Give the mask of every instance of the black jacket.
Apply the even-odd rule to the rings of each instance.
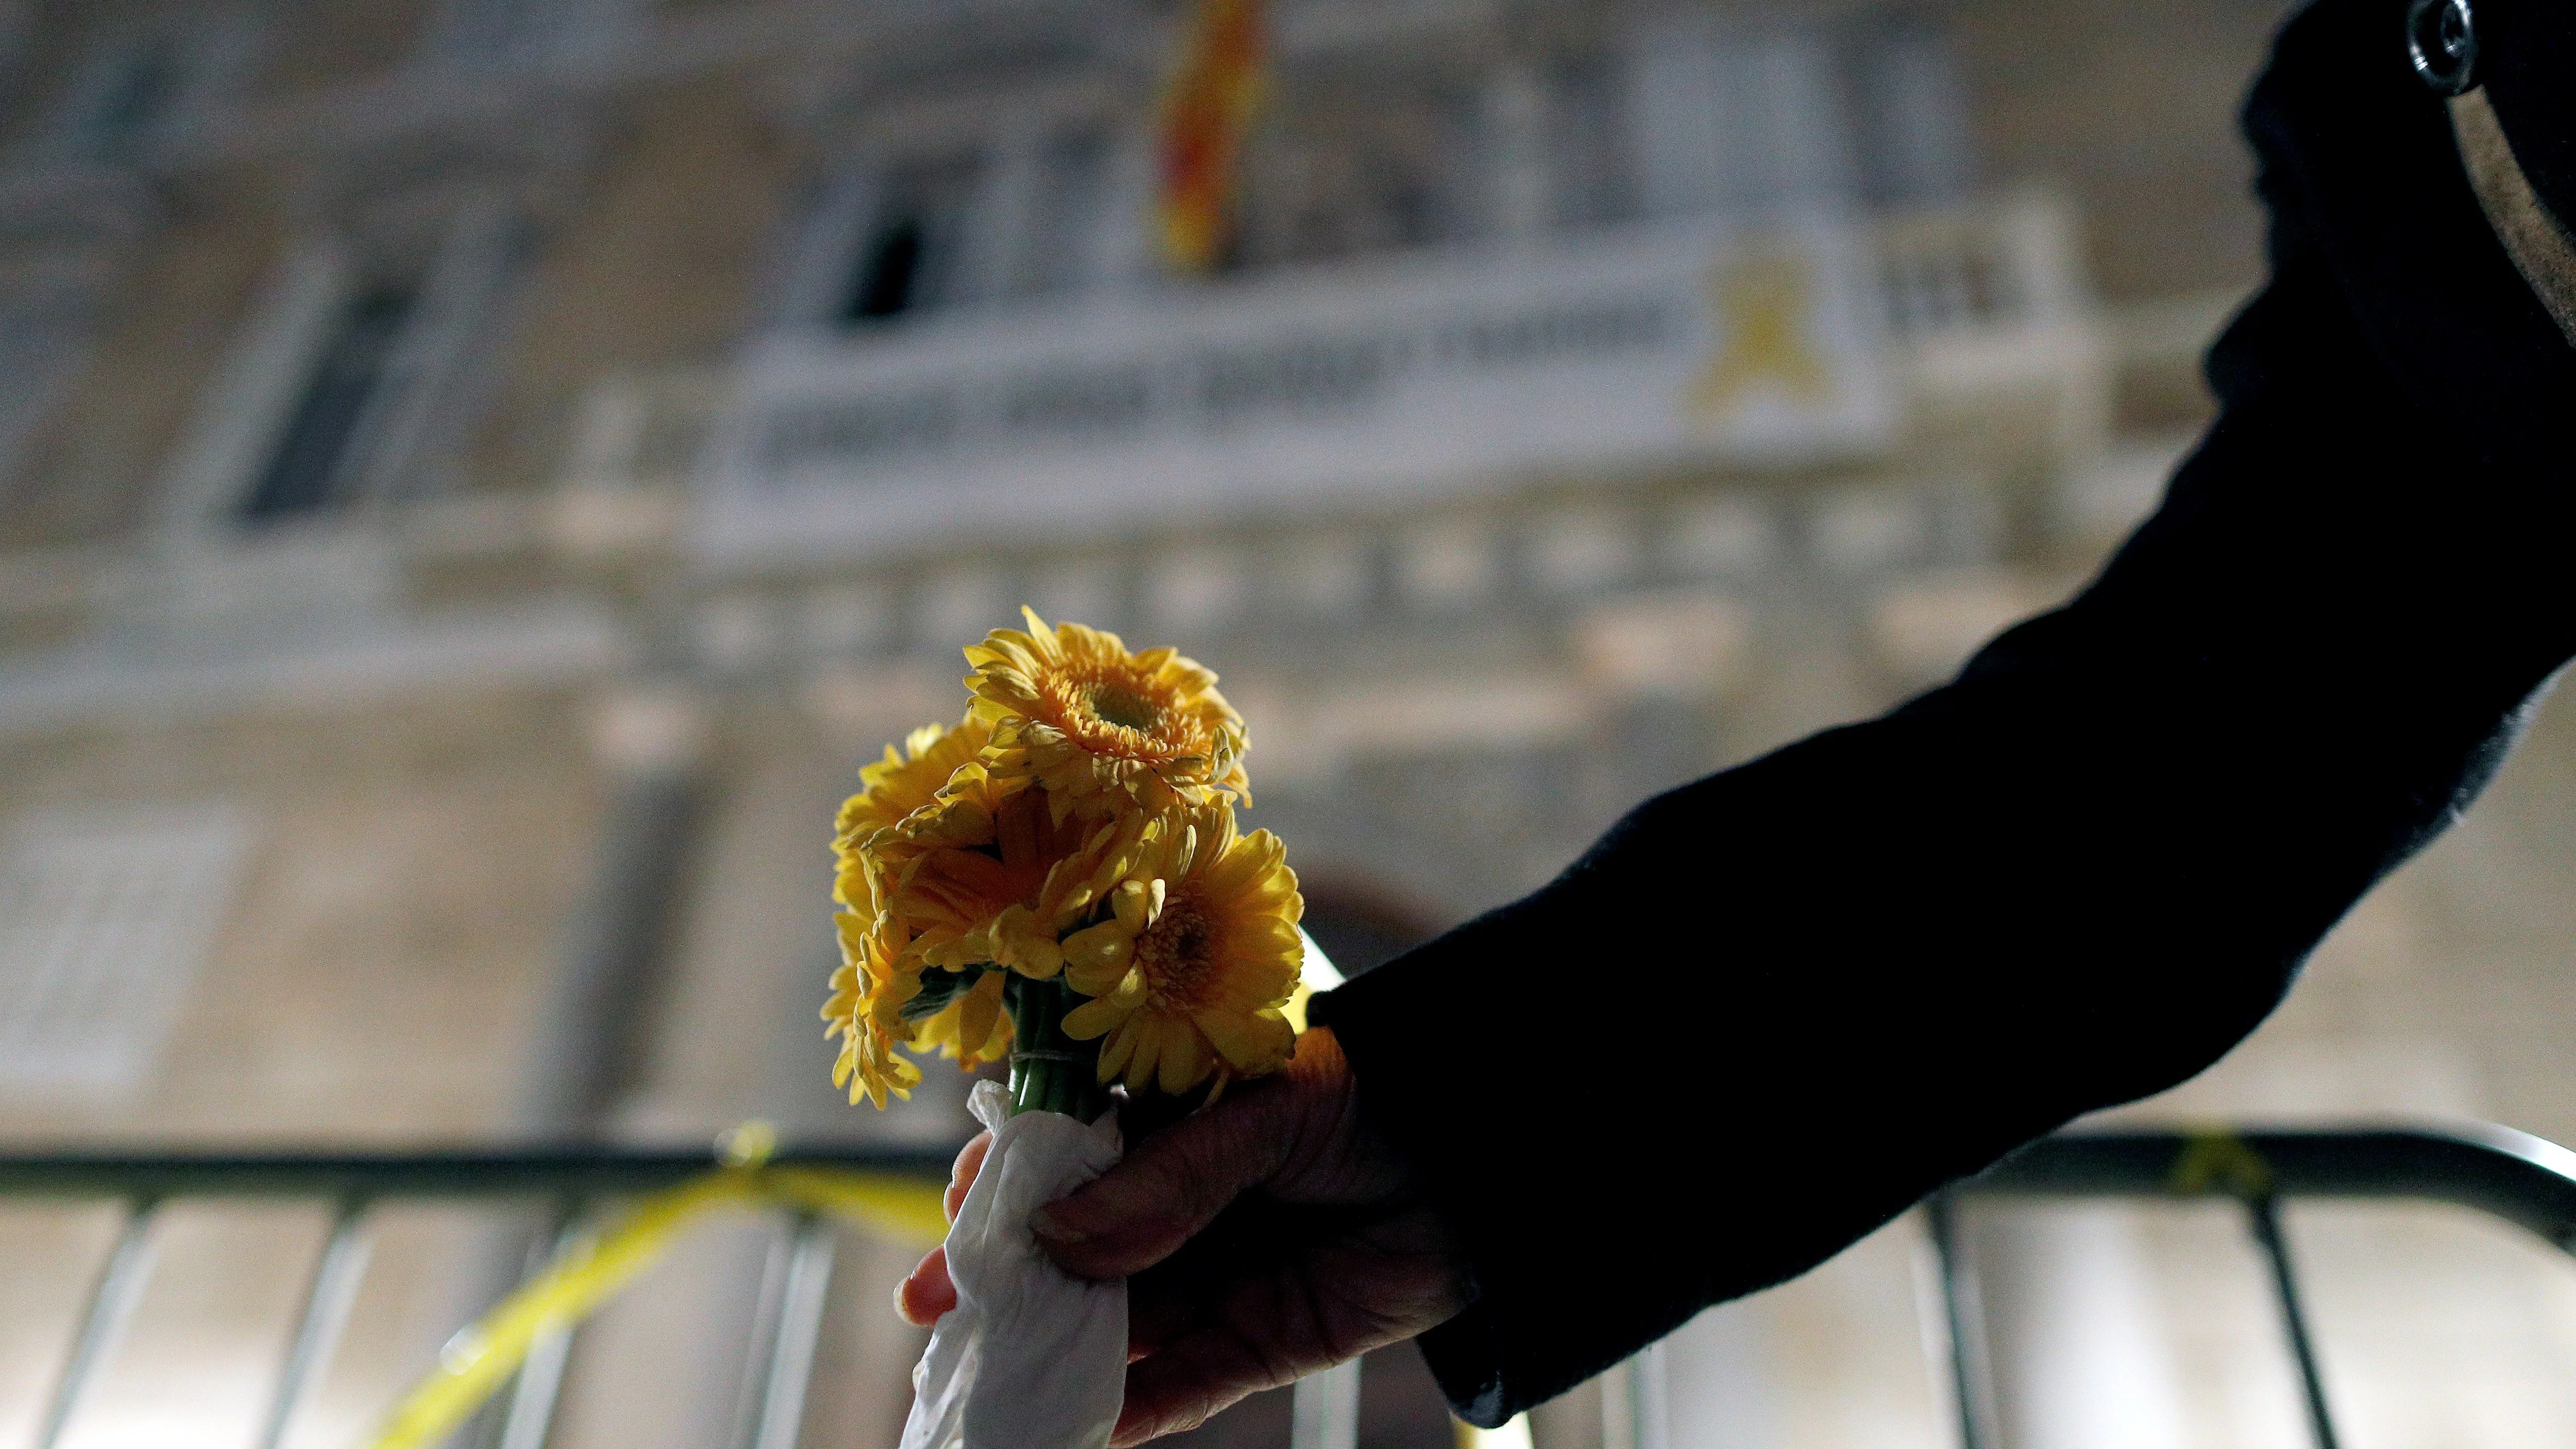
[[[2318,940],[2373,883],[2444,829],[2489,777],[2536,692],[2576,649],[2576,357],[2510,265],[2468,190],[2441,102],[2410,71],[2400,0],[2324,0],[2288,25],[2246,111],[2271,217],[2270,282],[2217,342],[2206,368],[2223,410],[2152,516],[2076,599],[1993,640],[1954,681],[1872,721],[1832,730],[1644,803],[1555,881],[1318,1000],[1353,1062],[1363,1106],[1395,1137],[1466,1244],[1479,1296],[1420,1344],[1457,1410],[1485,1426],[1567,1389],[1717,1303],[1800,1275],[1948,1182],[2085,1112],[2159,1091],[2208,1067],[2272,1011]]]

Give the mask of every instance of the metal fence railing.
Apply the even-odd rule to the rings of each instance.
[[[1963,1449],[1993,1449],[2001,1442],[1976,1272],[1961,1244],[1958,1209],[1964,1200],[1986,1197],[2172,1199],[2222,1197],[2242,1204],[2249,1233],[2265,1264],[2289,1355],[2297,1371],[2309,1428],[2318,1449],[2338,1449],[2339,1439],[2280,1206],[2287,1199],[2408,1199],[2464,1206],[2529,1230],[2563,1251],[2576,1252],[2576,1152],[2510,1128],[2477,1125],[2445,1129],[2078,1132],[2041,1139],[1978,1176],[1955,1184],[1926,1203],[1940,1273],[1949,1363]]]
[[[368,1154],[140,1155],[72,1153],[0,1157],[0,1200],[40,1198],[114,1201],[124,1208],[121,1229],[94,1278],[38,1421],[33,1449],[56,1449],[125,1329],[150,1274],[152,1234],[166,1206],[193,1200],[300,1200],[331,1205],[332,1224],[310,1274],[254,1443],[257,1449],[278,1449],[319,1368],[328,1361],[364,1274],[370,1214],[382,1206],[444,1201],[534,1205],[552,1224],[528,1264],[532,1271],[602,1206],[682,1186],[726,1165],[707,1151],[574,1150]],[[779,1210],[790,1221],[760,1298],[750,1344],[752,1387],[736,1437],[740,1449],[774,1449],[793,1444],[833,1266],[833,1227],[811,1213]],[[502,1449],[538,1449],[545,1441],[575,1324],[540,1341],[502,1398],[507,1410],[492,1441]],[[767,1167],[857,1170],[945,1182],[953,1149],[778,1153],[766,1158]]]
[[[1962,1449],[1996,1449],[2000,1442],[1976,1269],[1961,1240],[1960,1209],[1970,1200],[2004,1198],[2230,1199],[2242,1205],[2252,1242],[2261,1254],[2318,1449],[2337,1449],[2336,1430],[2280,1209],[2286,1199],[2408,1199],[2461,1205],[2527,1229],[2561,1250],[2576,1252],[2576,1152],[2500,1126],[2436,1129],[2068,1133],[2042,1140],[1926,1203]],[[152,1232],[165,1206],[190,1200],[300,1200],[329,1206],[332,1224],[307,1272],[305,1291],[254,1445],[276,1449],[335,1344],[365,1271],[371,1216],[380,1207],[445,1201],[535,1205],[555,1226],[543,1241],[559,1244],[603,1207],[695,1181],[723,1164],[703,1151],[449,1151],[399,1155],[127,1155],[72,1153],[0,1157],[0,1200],[67,1199],[121,1203],[124,1220],[93,1281],[37,1424],[34,1449],[55,1449],[125,1328],[150,1272]],[[832,1227],[811,1213],[782,1209],[789,1230],[778,1239],[750,1339],[736,1449],[793,1449],[833,1266]],[[539,1346],[504,1395],[488,1441],[505,1449],[542,1449],[574,1327]],[[1352,1442],[1357,1404],[1356,1364],[1300,1385],[1294,1437],[1300,1449]],[[945,1180],[949,1151],[777,1152],[767,1166],[874,1171],[934,1182]]]

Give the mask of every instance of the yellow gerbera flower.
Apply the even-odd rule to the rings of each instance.
[[[854,912],[836,914],[843,960],[830,981],[831,995],[823,1009],[827,1040],[836,1037],[842,1042],[833,1077],[836,1087],[847,1086],[852,1104],[864,1097],[883,1109],[889,1096],[908,1099],[910,1087],[922,1079],[917,1066],[894,1051],[896,1046],[911,1039],[911,1029],[901,1018],[902,1005],[920,992],[919,964],[908,964],[888,947],[883,935]]]
[[[853,1103],[864,1097],[883,1108],[889,1095],[902,1098],[921,1077],[918,1068],[895,1051],[915,1038],[917,1027],[903,1019],[903,1006],[920,991],[920,961],[905,956],[887,936],[879,909],[887,865],[904,856],[883,839],[895,826],[938,804],[940,793],[962,767],[970,766],[991,739],[990,725],[969,716],[957,726],[927,725],[908,736],[901,752],[889,745],[883,760],[860,770],[861,790],[843,803],[836,822],[834,899],[844,909],[835,915],[843,962],[830,980],[831,994],[822,1012],[828,1037],[842,1040],[834,1082],[849,1087]]]
[[[843,802],[836,824],[834,846],[836,861],[834,900],[865,918],[875,915],[871,861],[863,848],[875,835],[934,803],[960,767],[973,762],[992,739],[991,725],[971,714],[956,727],[932,723],[910,733],[901,752],[889,744],[882,760],[860,769],[860,791]]]
[[[984,759],[997,776],[1032,778],[1045,786],[1057,809],[1095,815],[1113,814],[1125,799],[1157,812],[1177,801],[1195,804],[1226,791],[1250,800],[1242,762],[1246,741],[1242,718],[1215,688],[1216,675],[1168,648],[1130,654],[1118,636],[1069,622],[1050,627],[1032,610],[1023,609],[1029,630],[1000,629],[964,652],[975,671],[965,682],[976,696],[973,714],[995,729]]]
[[[1304,949],[1295,925],[1302,915],[1302,898],[1279,841],[1266,830],[1238,836],[1231,806],[1220,800],[1187,810],[1172,830],[1157,835],[1137,869],[1112,892],[1113,917],[1063,940],[1068,984],[1092,998],[1065,1015],[1064,1032],[1076,1041],[1104,1037],[1098,1065],[1100,1081],[1124,1076],[1131,1092],[1155,1081],[1165,1093],[1183,1093],[1210,1079],[1257,1076],[1275,1070],[1289,1058],[1295,1036],[1282,1011],[1300,977]]]
[[[1043,980],[1063,966],[1057,939],[1133,867],[1158,824],[1139,811],[1097,822],[1055,811],[1043,789],[1015,788],[1028,784],[978,778],[978,766],[962,767],[959,786],[938,805],[920,812],[881,841],[911,838],[919,851],[886,877],[885,920],[906,957],[951,971],[991,962]]]

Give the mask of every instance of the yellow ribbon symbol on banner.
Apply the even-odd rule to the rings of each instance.
[[[1813,294],[1812,267],[1806,259],[1787,252],[1763,251],[1724,260],[1710,267],[1708,297],[1724,334],[1723,348],[1691,386],[1689,403],[1695,412],[1715,415],[1729,411],[1744,394],[1767,382],[1777,384],[1799,403],[1814,404],[1830,398],[1835,384],[1829,364],[1812,348],[1806,331]]]
[[[514,1375],[542,1334],[577,1322],[603,1304],[668,1250],[682,1230],[711,1209],[786,1205],[837,1218],[892,1238],[933,1246],[946,1236],[941,1186],[915,1177],[849,1170],[764,1166],[755,1161],[714,1169],[704,1176],[641,1200],[614,1226],[585,1235],[559,1254],[553,1264],[448,1342],[435,1369],[398,1403],[370,1443],[370,1449],[425,1449],[441,1441]]]

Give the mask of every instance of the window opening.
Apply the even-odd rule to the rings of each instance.
[[[348,307],[319,359],[279,441],[240,510],[242,521],[256,526],[320,512],[344,502],[361,433],[416,298],[410,291],[381,289],[363,295]]]
[[[448,0],[430,35],[428,49],[441,60],[484,65],[523,64],[605,50],[626,36],[639,8],[634,0]]]
[[[228,807],[65,810],[23,818],[0,838],[0,1088],[116,1091],[140,1086],[155,1065],[235,893],[251,834],[247,819]]]
[[[1561,226],[1586,226],[1630,219],[1637,211],[1626,133],[1621,110],[1621,78],[1615,58],[1605,54],[1587,53],[1567,57],[1549,70],[1549,96],[1553,216]]]
[[[846,324],[873,324],[934,309],[948,302],[961,264],[968,212],[983,168],[977,158],[962,156],[897,167],[887,175],[874,222],[866,231],[837,317]]]
[[[1964,87],[1945,36],[1928,28],[1904,26],[1863,33],[1851,48],[1847,84],[1863,139],[1864,181],[1869,201],[1882,206],[1920,205],[1951,200],[1971,188],[1976,171]]]
[[[1459,240],[1473,233],[1478,183],[1457,164],[1457,158],[1476,154],[1480,108],[1475,88],[1443,75],[1387,73],[1380,67],[1354,65],[1282,80],[1279,99],[1256,124],[1251,146],[1255,159],[1242,179],[1243,263],[1256,266],[1335,259]]]
[[[918,215],[899,215],[881,228],[867,249],[845,314],[847,321],[862,322],[898,316],[910,310],[921,267],[924,228]]]
[[[1060,133],[1048,140],[1039,159],[1039,184],[1021,276],[1014,278],[1016,289],[1029,295],[1046,295],[1074,289],[1094,279],[1102,246],[1098,236],[1108,202],[1112,153],[1109,135],[1087,128]]]

